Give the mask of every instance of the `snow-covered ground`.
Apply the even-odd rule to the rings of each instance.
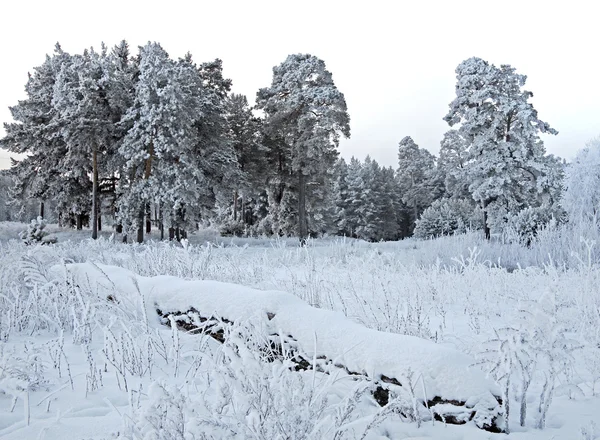
[[[88,232],[63,231],[49,225],[59,244],[47,246],[25,246],[14,238],[25,225],[0,223],[0,391],[0,438],[15,439],[203,438],[412,439],[600,439],[600,272],[591,243],[574,244],[572,249],[527,249],[499,243],[485,243],[470,235],[427,242],[370,243],[332,238],[312,241],[307,248],[298,248],[294,240],[223,239],[208,231],[193,236],[184,245],[153,242],[126,246],[106,233],[96,242],[87,239]],[[510,397],[509,436],[479,430],[472,421],[461,427],[431,420],[426,411],[414,410],[414,401],[435,393],[459,400],[477,397],[486,392],[504,395],[506,388]],[[380,408],[371,395],[373,383],[339,369],[298,371],[285,353],[277,359],[260,349],[270,334],[291,335],[309,357],[327,357],[351,371],[374,377],[386,371],[403,378],[414,392],[398,392],[388,407]],[[156,313],[191,307],[235,322],[224,328],[225,344],[208,336],[170,329]],[[523,428],[519,423],[522,401],[527,409]],[[545,428],[537,428],[547,405]]]

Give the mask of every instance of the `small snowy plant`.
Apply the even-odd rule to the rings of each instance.
[[[22,231],[19,236],[26,245],[29,245],[37,243],[46,244],[56,243],[57,240],[56,237],[49,236],[49,233],[45,229],[47,224],[45,220],[39,215],[36,219],[32,219],[26,231]]]
[[[416,226],[414,232],[415,237],[425,239],[447,235],[460,234],[467,232],[468,229],[481,229],[483,226],[482,222],[483,218],[482,213],[477,209],[469,201],[459,200],[444,199],[435,201],[431,206],[427,208],[416,222]]]

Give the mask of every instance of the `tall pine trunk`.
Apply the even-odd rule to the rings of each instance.
[[[144,220],[145,210],[143,206],[140,210],[138,217],[137,239],[137,243],[143,243],[144,239]]]
[[[142,205],[138,221],[137,240],[138,243],[143,243],[144,235],[144,217],[146,209],[146,204]],[[151,174],[152,166],[152,161],[154,153],[153,143],[151,143],[148,151],[149,155],[146,160],[144,174],[144,178],[147,182]]]
[[[158,210],[159,227],[160,233],[160,239],[161,241],[164,240],[164,221],[162,208],[159,207]]]
[[[489,224],[488,210],[487,208],[489,204],[489,202],[484,200],[483,205],[484,227],[484,231],[485,239],[490,240],[491,238],[491,230]]]
[[[151,233],[151,228],[152,224],[151,219],[152,215],[151,214],[151,208],[149,203],[147,203],[146,206],[146,233],[149,234]]]
[[[92,203],[92,239],[97,239],[98,235],[98,173],[97,152],[97,148],[95,144],[93,147],[93,180]]]
[[[299,181],[298,204],[298,232],[301,246],[304,246],[306,244],[306,240],[308,236],[308,230],[306,208],[306,177],[301,171],[299,174]]]
[[[238,217],[238,192],[237,188],[234,192],[233,201],[233,220],[236,221],[237,221]]]
[[[43,220],[44,216],[44,213],[45,207],[43,199],[40,203],[39,217],[40,216]]]

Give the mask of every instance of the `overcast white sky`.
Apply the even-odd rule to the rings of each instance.
[[[336,85],[345,94],[351,117],[352,138],[341,143],[343,157],[370,155],[382,164],[396,166],[397,143],[408,134],[421,146],[437,154],[442,135],[449,128],[442,120],[454,95],[455,67],[464,59],[477,56],[496,64],[511,64],[528,77],[526,88],[534,93],[533,101],[541,118],[560,131],[557,137],[544,137],[548,152],[570,159],[591,138],[600,135],[600,67],[598,23],[600,2],[571,0],[558,2],[534,1],[385,1],[373,0],[357,2],[320,0],[272,1],[149,1],[106,0],[94,2],[61,0],[3,1],[0,28],[0,42],[3,61],[0,70],[0,122],[10,121],[9,106],[24,98],[23,90],[28,71],[40,64],[58,41],[67,52],[77,53],[90,46],[99,47],[102,40],[110,47],[122,39],[128,40],[133,51],[148,41],[158,41],[175,58],[190,51],[198,63],[219,57],[224,61],[224,74],[233,80],[234,92],[246,94],[253,102],[257,89],[270,85],[272,67],[281,63],[289,53],[311,53],[323,59],[333,74]],[[0,168],[9,167],[8,152],[0,150]]]

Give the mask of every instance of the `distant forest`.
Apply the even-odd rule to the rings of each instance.
[[[342,235],[372,241],[401,239],[413,235],[426,238],[478,229],[488,237],[511,226],[527,237],[546,225],[568,221],[568,207],[564,204],[566,164],[562,160],[546,153],[540,133],[558,133],[538,116],[524,87],[526,78],[509,65],[496,66],[476,57],[465,60],[456,69],[456,95],[444,117],[450,129],[442,138],[438,158],[416,144],[410,136],[399,137],[397,169],[380,166],[373,158],[341,160],[337,151],[340,137],[350,137],[350,117],[342,91],[338,90],[323,61],[309,54],[293,54],[273,69],[272,85],[258,90],[253,108],[245,96],[231,93],[232,80],[223,77],[221,59],[197,64],[190,54],[175,61],[158,43],[147,43],[133,56],[125,40],[113,48],[90,49],[81,54],[68,54],[58,46],[42,65],[34,68],[26,85],[27,98],[10,108],[14,122],[5,124],[6,136],[0,140],[0,147],[26,156],[0,175],[0,220],[27,220],[42,213],[62,226],[89,227],[94,239],[102,228],[114,228],[125,240],[142,242],[146,233],[160,234],[161,239],[181,239],[201,225],[216,225],[223,234],[298,236]]]

